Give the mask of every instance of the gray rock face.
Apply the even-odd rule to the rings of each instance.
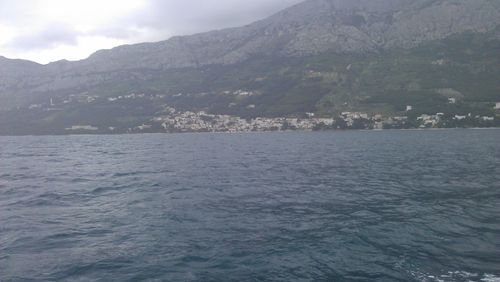
[[[427,41],[441,39],[456,33],[467,31],[484,32],[496,27],[500,22],[500,11],[499,2],[494,0],[317,0],[309,0],[279,13],[269,18],[247,26],[184,37],[176,37],[163,42],[119,47],[109,51],[102,51],[95,54],[82,64],[88,67],[93,66],[105,71],[130,67],[163,68],[193,67],[210,64],[230,64],[242,61],[256,55],[301,56],[329,51],[342,52],[375,52],[379,50],[402,47],[409,48]]]
[[[368,53],[395,48],[410,48],[428,41],[442,39],[454,34],[467,31],[486,32],[496,28],[500,23],[500,1],[496,0],[308,0],[278,13],[268,18],[246,26],[181,37],[175,37],[162,42],[122,46],[109,50],[98,51],[85,60],[74,62],[61,61],[42,66],[34,63],[0,58],[0,98],[13,94],[17,95],[76,89],[83,85],[90,86],[113,80],[121,73],[128,70],[160,70],[218,64],[232,64],[246,60],[255,56],[302,56],[331,51],[341,53]],[[10,104],[4,101],[0,107]]]

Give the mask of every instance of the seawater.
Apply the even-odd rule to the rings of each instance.
[[[500,130],[440,130],[436,131],[357,131],[314,133],[196,134],[95,136],[0,137],[0,281],[500,281]]]

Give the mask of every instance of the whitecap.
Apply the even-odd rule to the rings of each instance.
[[[491,274],[486,274],[485,273],[484,278],[481,279],[481,281],[486,282],[500,282],[500,276],[496,276]]]

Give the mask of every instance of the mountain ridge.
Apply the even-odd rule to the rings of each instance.
[[[310,78],[333,81],[327,88],[318,90],[317,103],[336,95],[335,101],[352,101],[356,88],[349,90],[345,84],[341,90],[335,85],[345,83],[349,73],[344,69],[357,61],[357,57],[375,57],[398,50],[408,50],[430,43],[444,40],[455,35],[471,33],[484,35],[480,40],[498,40],[500,32],[493,33],[500,23],[500,2],[492,0],[351,0],[308,0],[281,11],[270,17],[244,26],[185,36],[176,36],[164,41],[120,46],[107,50],[97,51],[88,58],[80,61],[60,61],[42,65],[27,61],[0,58],[0,110],[11,109],[45,101],[50,97],[62,97],[92,93],[102,96],[110,96],[120,91],[125,93],[150,89],[155,92],[173,95],[182,92],[197,91],[201,92],[234,90],[261,86],[266,70],[261,68],[277,62],[304,58],[303,76],[310,77],[311,68],[307,58],[316,56],[345,57],[352,61],[336,59],[328,77]],[[272,100],[274,87],[257,89],[263,99],[272,106],[285,100]],[[245,68],[245,64],[253,68],[252,73],[231,81],[220,77]],[[219,84],[200,89],[202,79],[220,80]],[[292,83],[285,76],[270,75],[285,85]],[[308,100],[306,90],[294,90],[298,96]],[[189,83],[177,83],[182,80],[195,82],[192,87]],[[349,83],[356,83],[357,77],[351,77]],[[437,55],[433,60],[440,60],[445,56]],[[192,100],[191,105],[198,105],[198,101]],[[417,81],[405,83],[426,84]],[[292,79],[305,79],[296,75]],[[447,50],[440,47],[441,54]],[[306,108],[311,111],[312,103]]]
[[[290,7],[272,16],[245,26],[214,31],[186,36],[177,36],[165,41],[121,46],[108,50],[99,51],[79,63],[86,66],[106,62],[102,70],[124,69],[128,67],[137,68],[137,61],[132,58],[140,55],[142,64],[148,68],[180,68],[214,64],[232,64],[243,61],[255,55],[303,56],[332,51],[340,53],[364,52],[375,52],[399,47],[406,48],[414,47],[423,42],[444,38],[450,35],[466,31],[485,32],[500,24],[498,3],[488,0],[433,0],[429,1],[385,0],[372,1],[364,0],[349,1],[343,0],[309,0]],[[420,9],[426,18],[419,14],[415,20],[414,9]]]
[[[287,42],[293,46],[278,45],[282,52],[273,52],[282,55],[309,55],[327,51],[344,52],[362,52],[401,47],[406,48],[413,47],[424,41],[439,39],[457,33],[467,31],[486,32],[499,24],[500,3],[490,0],[422,0],[418,1],[404,0],[351,0],[308,0],[283,10],[269,17],[241,27],[236,27],[183,36],[175,36],[164,41],[122,45],[106,50],[98,50],[84,60],[63,62],[74,66],[94,64],[104,60],[122,59],[132,53],[139,55],[161,56],[161,67],[173,68],[192,67],[209,64],[228,64],[244,60],[250,55],[269,46],[262,46],[264,40],[255,36],[282,37],[297,30],[286,30],[291,26],[295,25],[299,27],[299,33],[293,41]],[[300,47],[303,43],[301,36],[305,36],[304,29],[313,38],[319,35],[311,29],[307,29],[308,25],[321,26],[328,35],[339,35],[331,40],[323,38],[324,42],[317,42],[315,47],[311,45]],[[202,49],[197,55],[192,51],[202,47],[207,43],[224,43],[216,46],[217,51],[207,51]],[[429,20],[418,18],[418,22],[410,18],[416,9],[420,9]],[[406,31],[399,31],[402,27],[391,22],[404,19],[408,20],[402,22]],[[347,41],[335,45],[347,32],[352,32],[351,38],[343,38]],[[59,61],[43,65],[48,68],[59,65]],[[151,68],[159,65],[152,63],[147,56],[146,61]],[[398,39],[394,34],[400,36],[405,35],[404,39]],[[352,45],[349,40],[353,40],[360,44]],[[224,48],[228,41],[235,43]],[[442,16],[437,23],[437,16]],[[323,46],[326,42],[330,46]],[[125,64],[119,64],[120,68]],[[238,52],[234,51],[243,48]],[[376,38],[382,36],[386,38]]]

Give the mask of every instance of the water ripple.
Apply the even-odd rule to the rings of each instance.
[[[206,134],[107,136],[0,137],[0,281],[375,281],[500,281],[500,142],[500,131],[419,131],[241,134]]]

